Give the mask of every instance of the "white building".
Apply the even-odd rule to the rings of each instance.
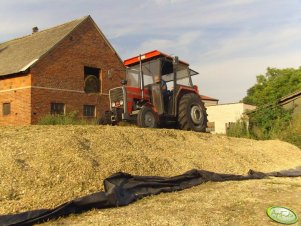
[[[239,120],[243,118],[248,110],[253,110],[257,107],[256,106],[240,103],[234,103],[230,104],[223,104],[212,106],[207,106],[208,121],[208,125],[209,131],[213,132],[211,133],[225,134],[228,127],[230,123],[235,123]]]

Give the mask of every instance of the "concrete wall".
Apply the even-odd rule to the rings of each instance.
[[[248,110],[252,110],[256,108],[255,106],[243,104],[244,103],[236,103],[232,104],[224,104],[213,106],[207,106],[208,122],[209,124],[214,125],[214,131],[211,132],[214,133],[225,134],[226,132],[226,128],[227,124],[231,122],[235,122],[240,119],[242,118],[243,114],[244,113]]]

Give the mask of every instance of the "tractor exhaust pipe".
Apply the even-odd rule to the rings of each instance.
[[[141,93],[142,91],[141,97],[142,95],[142,101],[144,98],[144,81],[142,67],[142,57],[140,53],[139,58],[139,67],[140,65],[139,69],[140,71],[139,73],[141,81]]]

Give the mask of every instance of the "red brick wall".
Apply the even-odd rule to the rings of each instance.
[[[75,30],[67,37],[52,51],[43,58],[31,69],[33,90],[32,93],[32,124],[36,123],[43,116],[50,113],[50,103],[53,102],[65,103],[67,112],[74,111],[78,111],[81,117],[83,110],[83,105],[96,105],[97,118],[104,111],[109,109],[108,100],[108,90],[113,87],[120,86],[120,78],[124,77],[125,73],[123,64],[102,37],[99,32],[90,19],[87,19]],[[84,93],[84,66],[98,68],[100,69],[101,93],[95,94],[90,94]],[[104,77],[108,69],[114,70],[114,76],[110,81]],[[52,88],[50,89],[40,89],[39,87]]]
[[[98,118],[104,111],[109,109],[108,92],[109,89],[120,85],[120,81],[125,75],[123,63],[102,37],[90,17],[83,22],[70,34],[52,50],[39,60],[30,70],[31,74],[6,78],[0,78],[0,125],[14,125],[33,124],[37,123],[40,118],[50,113],[50,106],[51,102],[64,103],[66,107],[66,112],[77,111],[82,118],[83,114],[83,105],[95,105]],[[101,92],[96,94],[88,94],[84,92],[84,66],[90,67],[99,68],[100,72]],[[3,117],[2,110],[3,103],[11,103],[11,114]],[[108,70],[113,70],[113,79],[106,79],[105,75]]]
[[[0,77],[0,91],[2,91],[2,92],[6,90],[14,89],[16,88],[27,87],[31,85],[31,75],[29,74],[23,74],[13,76],[5,77]]]
[[[46,90],[32,88],[32,99],[35,103],[32,110],[32,123],[37,123],[40,118],[50,113],[50,102],[59,103],[65,103],[65,112],[71,112],[75,111],[78,112],[78,115],[81,119],[83,116],[83,105],[96,105],[96,114],[98,118],[105,108],[107,111],[108,102],[108,98],[103,95],[86,95],[79,93],[73,92],[69,92],[50,90]]]
[[[30,75],[20,75],[16,77],[9,77],[0,79],[0,125],[25,125],[31,123],[31,98],[30,87],[29,89],[31,78],[30,80]],[[11,107],[11,111],[9,115],[3,115],[3,103],[10,103]]]

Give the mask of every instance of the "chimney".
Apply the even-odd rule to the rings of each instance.
[[[32,34],[37,33],[39,31],[38,27],[33,27],[32,30]]]

